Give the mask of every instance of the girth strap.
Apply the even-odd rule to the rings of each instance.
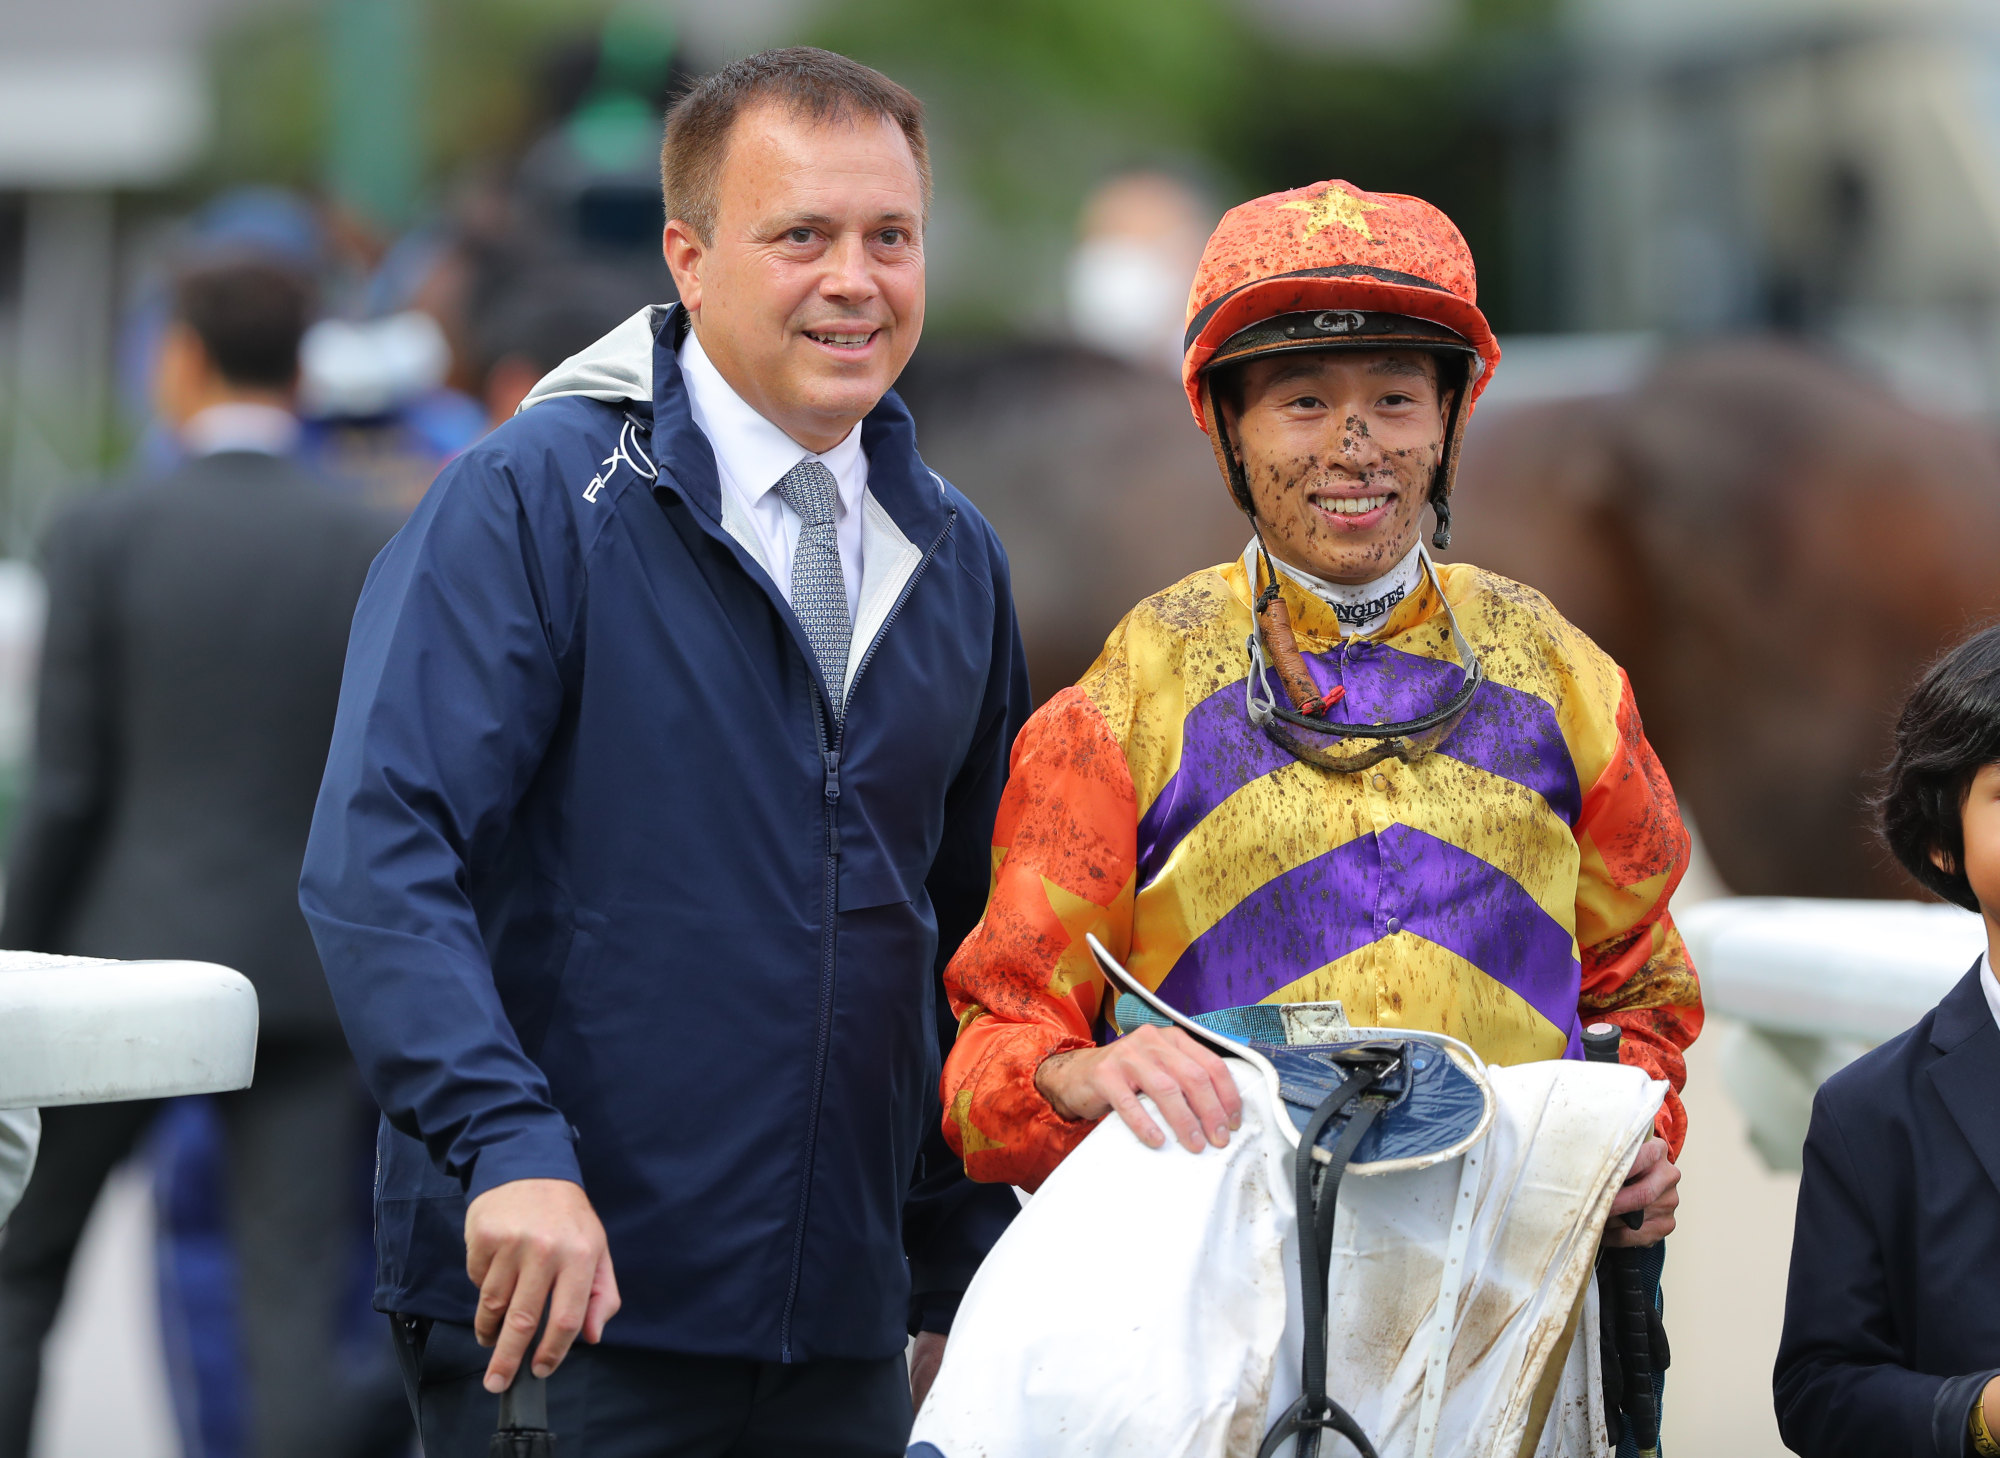
[[[1369,1094],[1377,1082],[1397,1067],[1399,1059],[1392,1059],[1356,1069],[1324,1098],[1302,1130],[1295,1156],[1295,1185],[1304,1325],[1301,1396],[1271,1425],[1257,1458],[1272,1458],[1287,1439],[1298,1436],[1295,1458],[1317,1458],[1322,1431],[1331,1429],[1347,1439],[1363,1458],[1378,1458],[1377,1452],[1351,1415],[1326,1393],[1327,1339],[1327,1283],[1339,1185],[1356,1147],[1390,1100]],[[1318,1141],[1330,1124],[1358,1100],[1358,1105],[1330,1152],[1324,1168],[1314,1156]]]

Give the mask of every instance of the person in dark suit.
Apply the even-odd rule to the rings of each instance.
[[[248,1390],[247,1452],[257,1458],[341,1452],[341,1412],[329,1401],[338,1301],[349,1269],[359,1085],[295,891],[334,718],[350,619],[370,564],[395,524],[324,487],[287,459],[299,428],[290,406],[311,295],[305,282],[271,263],[214,261],[182,275],[157,380],[158,403],[187,456],[166,478],[99,494],[61,516],[47,541],[48,624],[40,679],[35,767],[9,865],[0,945],[108,958],[198,958],[240,969],[259,993],[261,1030],[254,1087],[221,1100]],[[140,1102],[45,1110],[41,1160],[0,1244],[0,1458],[23,1458],[29,1441],[44,1339],[55,1319],[80,1233],[109,1171],[132,1150],[158,1106]]]
[[[2000,979],[2000,668],[2000,628],[1988,628],[1951,651],[1931,669],[1904,708],[1880,809],[1884,837],[1899,860],[1928,890],[1984,915],[1989,949],[1934,1010],[1912,1028],[1855,1061],[1823,1084],[1815,1102],[1805,1149],[1783,1335],[1773,1378],[1778,1422],[1787,1447],[1807,1458],[1992,1458],[2000,1453]]]

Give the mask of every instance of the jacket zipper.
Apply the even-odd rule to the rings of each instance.
[[[837,938],[839,768],[844,737],[844,718],[835,730],[825,698],[815,679],[813,693],[814,716],[823,758],[824,876],[820,990],[814,1072],[791,1271],[781,1322],[780,1361],[792,1363],[792,1325],[801,1278],[808,1209],[829,1049]],[[882,641],[927,568],[952,531],[958,513],[953,508],[941,532],[912,571],[847,686],[848,702]]]

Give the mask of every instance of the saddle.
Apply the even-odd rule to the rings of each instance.
[[[1087,943],[1108,984],[1120,991],[1111,1018],[1119,1034],[1145,1023],[1178,1027],[1221,1056],[1246,1060],[1259,1070],[1290,1117],[1297,1145],[1293,1161],[1305,1338],[1300,1395],[1267,1430],[1257,1458],[1270,1458],[1296,1436],[1295,1458],[1316,1458],[1324,1431],[1340,1433],[1363,1458],[1379,1458],[1370,1440],[1346,1410],[1326,1392],[1327,1340],[1326,1287],[1339,1185],[1348,1172],[1362,1176],[1425,1168],[1460,1156],[1484,1138],[1495,1116],[1495,1099],[1477,1054],[1455,1039],[1413,1029],[1350,1028],[1338,1003],[1248,1006],[1191,1016],[1175,1010],[1130,975],[1093,934]],[[1436,1408],[1427,1381],[1426,1408]]]

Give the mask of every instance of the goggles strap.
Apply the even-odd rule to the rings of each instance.
[[[1307,718],[1324,718],[1331,706],[1345,696],[1341,686],[1323,696],[1311,677],[1297,644],[1287,605],[1281,591],[1279,576],[1272,564],[1254,517],[1252,524],[1264,573],[1269,577],[1269,585],[1256,593],[1254,610],[1270,652],[1271,663],[1297,713]]]

